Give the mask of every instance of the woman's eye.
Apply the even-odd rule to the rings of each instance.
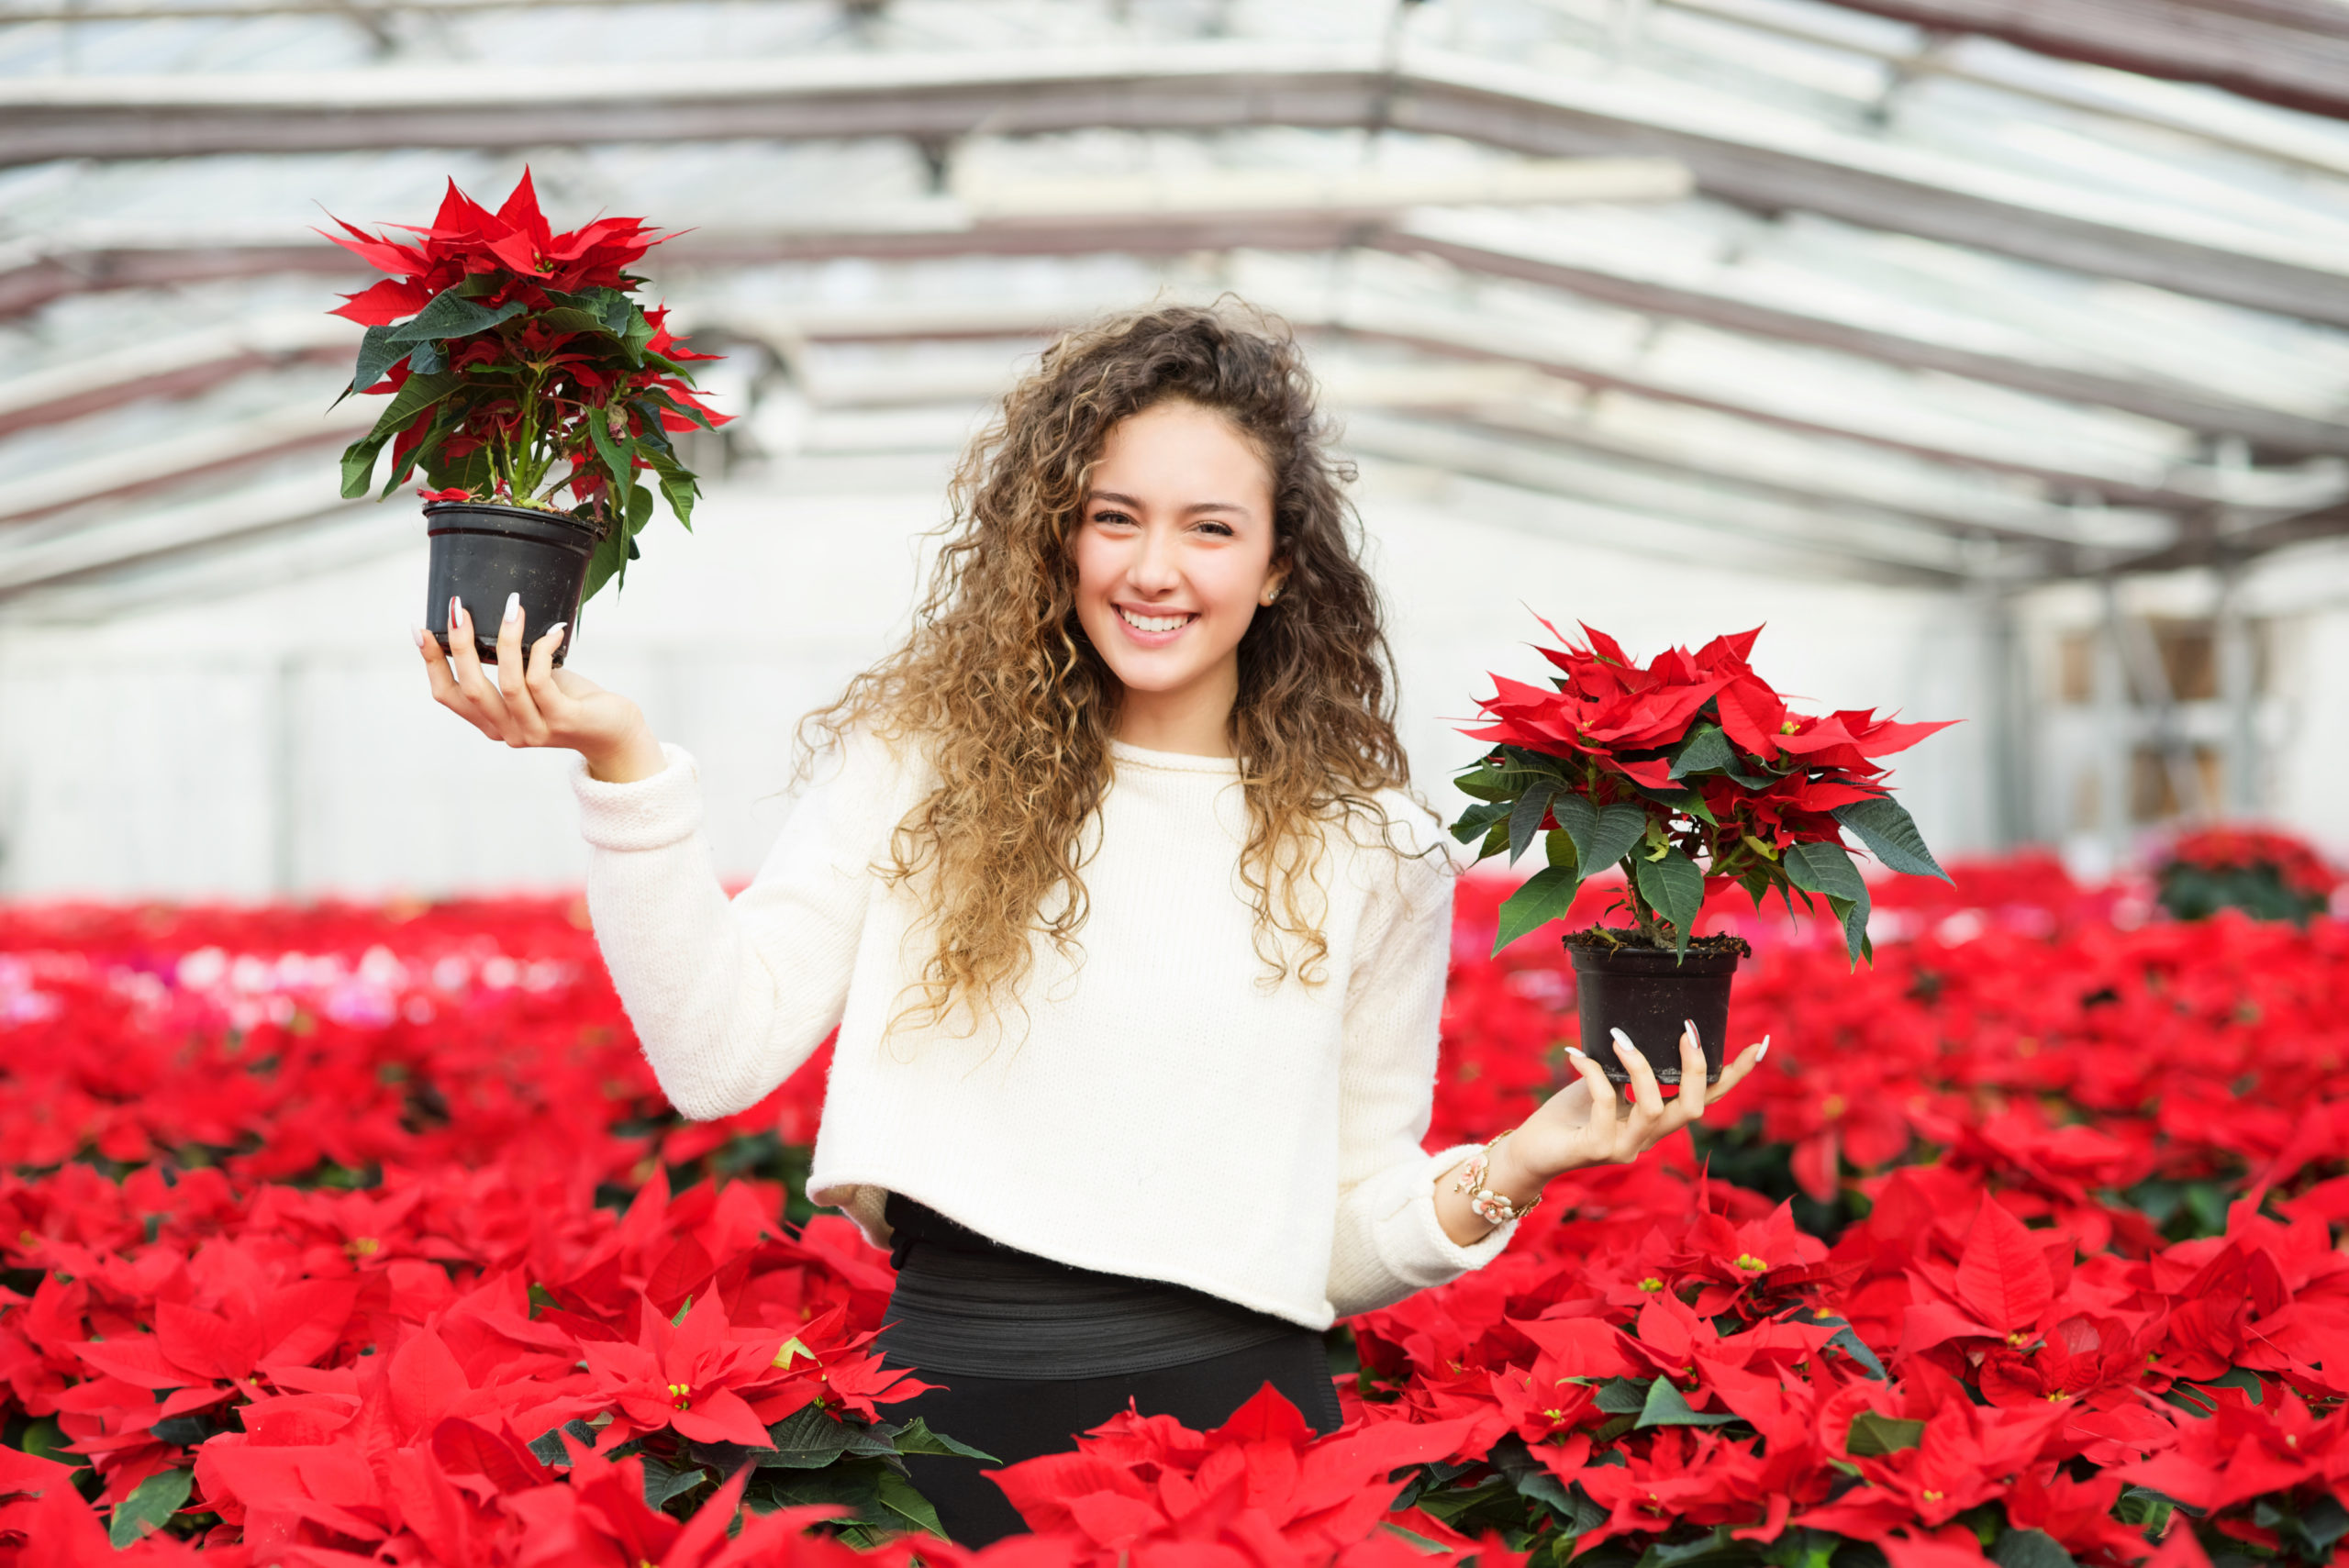
[[[1201,522],[1200,527],[1203,531],[1224,537],[1232,537],[1233,531],[1230,525],[1222,522],[1209,520]]]
[[[1112,511],[1105,511],[1095,515],[1093,521],[1101,524],[1130,524],[1133,520],[1125,514]]]

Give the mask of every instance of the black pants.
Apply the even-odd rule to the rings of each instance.
[[[1170,1415],[1196,1430],[1219,1426],[1268,1381],[1321,1433],[1336,1430],[1342,1418],[1319,1335],[1301,1327],[1290,1337],[1203,1361],[1137,1373],[1072,1380],[1015,1379],[925,1373],[921,1380],[941,1386],[885,1409],[892,1421],[920,1415],[930,1428],[1011,1462],[1074,1448],[1074,1438],[1126,1408],[1130,1398],[1143,1415]],[[1028,1528],[978,1461],[912,1455],[907,1461],[914,1485],[933,1504],[949,1539],[974,1549]]]
[[[881,1343],[891,1367],[912,1367],[931,1390],[887,1408],[891,1420],[920,1416],[930,1429],[992,1454],[1005,1465],[1074,1448],[1075,1438],[1132,1405],[1143,1415],[1169,1415],[1195,1430],[1217,1427],[1269,1382],[1317,1431],[1332,1432],[1343,1420],[1319,1333],[1175,1286],[1074,1269],[989,1242],[921,1206],[893,1195],[888,1209],[900,1275]],[[954,1542],[974,1549],[1028,1528],[978,1461],[939,1456],[908,1456],[909,1474]]]

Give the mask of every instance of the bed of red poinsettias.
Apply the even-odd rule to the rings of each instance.
[[[1037,1534],[991,1550],[988,1563],[1386,1564],[1524,1554],[1605,1568],[1940,1568],[2197,1562],[2206,1553],[2322,1562],[2349,1523],[2349,929],[2147,919],[2142,898],[2075,888],[2052,865],[2023,861],[1881,894],[1876,965],[1852,973],[1836,931],[1746,925],[1761,953],[1739,989],[1733,1029],[1778,1046],[1700,1140],[1565,1182],[1495,1265],[1352,1324],[1348,1430],[1320,1441],[1271,1398],[1212,1435],[1129,1418],[1005,1478]],[[967,1555],[910,1531],[924,1513],[891,1458],[943,1440],[890,1416],[905,1391],[871,1356],[889,1275],[842,1219],[807,1217],[791,1189],[811,1132],[820,1062],[756,1110],[721,1124],[680,1124],[662,1108],[573,905],[559,900],[373,909],[0,909],[0,1564],[175,1557],[260,1563],[696,1563]],[[1434,1140],[1486,1134],[1520,1116],[1574,1030],[1570,971],[1535,940],[1486,960],[1498,891],[1464,890]]]

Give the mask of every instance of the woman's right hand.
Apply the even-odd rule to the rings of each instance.
[[[473,617],[462,602],[452,597],[450,617],[451,652],[444,654],[435,638],[419,628],[415,633],[436,700],[469,721],[485,736],[516,748],[561,746],[579,751],[597,780],[624,783],[651,777],[666,768],[665,757],[636,704],[568,669],[554,667],[551,658],[568,627],[559,622],[524,653],[524,616],[517,595],[509,595],[498,632],[495,680],[490,679],[476,654]]]

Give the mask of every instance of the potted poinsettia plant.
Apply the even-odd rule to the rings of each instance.
[[[1715,639],[1693,654],[1675,647],[1642,666],[1609,636],[1584,626],[1588,646],[1575,646],[1543,621],[1563,647],[1540,650],[1560,672],[1546,688],[1495,675],[1496,695],[1478,703],[1486,722],[1464,732],[1491,748],[1455,780],[1473,803],[1452,828],[1456,839],[1514,862],[1541,838],[1548,862],[1501,906],[1495,951],[1569,912],[1582,883],[1617,865],[1624,876],[1614,907],[1629,923],[1572,930],[1563,938],[1576,972],[1582,1038],[1601,1040],[1620,1028],[1648,1058],[1661,1084],[1677,1084],[1683,1020],[1696,1021],[1710,1079],[1718,1079],[1732,973],[1749,949],[1741,938],[1694,933],[1709,891],[1736,884],[1760,906],[1775,890],[1791,913],[1797,897],[1814,912],[1822,899],[1840,924],[1854,964],[1868,956],[1869,891],[1841,837],[1845,828],[1890,870],[1946,878],[1875,759],[1903,750],[1947,725],[1879,720],[1871,710],[1801,716],[1753,672],[1747,659],[1760,629]],[[1615,1082],[1630,1079],[1610,1051],[1595,1054]]]
[[[2222,908],[2237,908],[2257,919],[2290,920],[2303,926],[2325,909],[2341,878],[2307,842],[2288,834],[2247,824],[2222,824],[2182,833],[2156,861],[2157,901],[2180,919],[2208,918]]]
[[[342,495],[357,500],[369,493],[379,457],[388,444],[391,468],[379,499],[421,473],[430,550],[426,624],[447,648],[451,596],[473,607],[478,651],[494,659],[497,611],[518,592],[529,627],[573,626],[553,656],[559,662],[574,640],[579,603],[624,573],[654,507],[647,473],[680,522],[689,528],[697,478],[681,463],[671,435],[727,422],[696,397],[689,362],[719,357],[689,350],[665,328],[665,309],[646,309],[629,296],[645,282],[627,270],[664,237],[636,217],[605,217],[565,234],[551,230],[528,172],[494,214],[451,185],[432,225],[406,240],[372,234],[336,219],[344,233],[325,236],[392,276],[353,295],[335,312],[366,327],[353,377],[343,392],[388,396],[384,414],[342,456]]]

